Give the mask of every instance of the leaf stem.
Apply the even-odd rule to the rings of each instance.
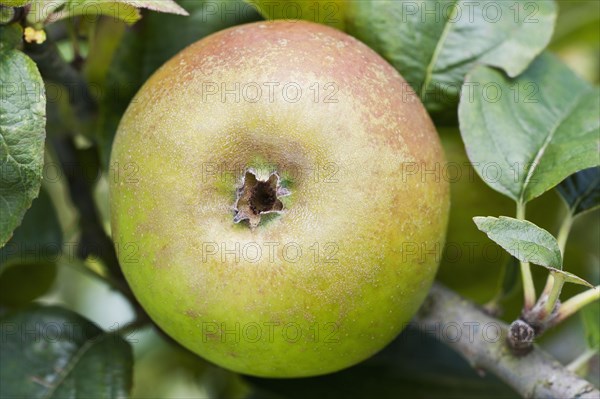
[[[600,299],[600,285],[593,288],[591,288],[579,294],[572,297],[563,303],[560,307],[558,311],[557,317],[554,324],[558,324],[578,311],[585,306],[595,301]]]
[[[51,81],[63,85],[69,94],[69,101],[78,120],[85,126],[93,121],[97,114],[97,104],[84,78],[78,70],[64,60],[60,54],[56,45],[49,37],[43,44],[26,44],[24,50],[35,62],[41,74],[45,81]]]
[[[98,272],[89,267],[85,264],[83,260],[77,259],[76,261],[68,262],[64,264],[64,265],[98,280],[98,281],[107,285],[113,289],[117,290],[124,295],[127,299],[131,301],[131,299],[126,293],[130,291],[124,280],[119,280],[114,278],[109,274],[105,275]]]
[[[69,195],[78,213],[81,233],[77,249],[77,257],[84,261],[89,255],[95,255],[100,259],[110,275],[110,282],[114,281],[119,283],[112,285],[117,289],[130,301],[137,315],[144,314],[144,310],[138,302],[127,283],[119,265],[114,244],[104,229],[97,207],[92,194],[92,189],[84,174],[80,173],[81,155],[74,142],[72,133],[62,120],[58,120],[58,124],[52,124],[47,127],[48,136],[66,180]],[[45,82],[50,81],[61,84],[69,89],[69,99],[83,132],[89,132],[83,127],[89,127],[97,114],[97,104],[90,91],[85,79],[79,71],[62,58],[55,43],[50,39],[41,44],[26,44],[24,50],[35,62]]]
[[[147,315],[143,314],[139,316],[131,322],[114,331],[115,334],[121,335],[125,338],[130,334],[140,329],[145,327],[151,323],[150,319]]]
[[[570,363],[567,365],[567,369],[571,371],[577,375],[585,365],[598,353],[598,349],[589,348],[582,353]]]
[[[536,299],[536,292],[534,284],[530,266],[528,262],[520,262],[520,266],[523,286],[524,292],[524,306],[525,310],[529,310],[535,305]],[[517,209],[516,213],[517,219],[521,220],[525,220],[525,214],[526,208],[524,202],[519,201],[517,204]]]
[[[574,218],[572,213],[569,211],[565,217],[562,223],[558,234],[557,239],[561,253],[564,258],[565,249],[567,240],[572,227]]]
[[[545,314],[550,315],[554,309],[559,298],[561,292],[564,285],[565,279],[563,275],[558,273],[550,273],[549,278],[552,282],[552,287],[549,293],[546,301],[544,306]]]
[[[79,43],[79,36],[77,23],[72,19],[68,19],[67,26],[73,52],[73,59],[71,62],[71,66],[73,66],[76,70],[80,70],[82,66],[83,59],[81,55],[81,51]]]
[[[559,230],[557,238],[559,248],[564,259],[566,244],[569,235],[572,227],[574,218],[572,212],[569,210],[562,223]],[[552,282],[551,275],[549,275],[544,289],[542,294],[548,294],[552,287]]]

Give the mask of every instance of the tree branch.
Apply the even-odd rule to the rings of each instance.
[[[55,43],[49,37],[43,44],[34,44],[26,43],[25,48],[25,52],[35,61],[42,76],[45,80],[60,84],[66,89],[69,96],[69,100],[75,114],[81,123],[91,123],[97,112],[97,104],[90,91],[87,83],[79,71],[64,60],[61,56]]]
[[[62,131],[53,131],[51,126],[47,125],[49,141],[52,145],[67,181],[67,185],[72,202],[78,212],[81,234],[77,250],[77,257],[84,259],[91,255],[101,259],[109,274],[108,280],[112,286],[128,298],[138,318],[144,320],[147,316],[128,285],[119,264],[114,244],[105,231],[92,194],[92,188],[86,178],[80,158],[80,151],[76,147],[73,140],[73,134],[61,119],[55,128]],[[79,71],[62,58],[55,43],[49,38],[42,44],[25,44],[25,51],[36,63],[45,82],[51,81],[60,84],[68,90],[69,101],[73,108],[78,121],[83,126],[89,126],[93,121],[97,113],[97,105],[88,87],[87,83]]]
[[[489,316],[476,306],[448,289],[435,283],[426,301],[414,320],[416,327],[428,333],[434,331],[442,333],[435,334],[438,339],[463,356],[474,368],[483,369],[493,373],[523,396],[527,398],[582,398],[596,399],[600,397],[600,391],[587,381],[574,374],[549,355],[537,347],[524,357],[514,357],[506,343],[507,325],[503,322]],[[444,333],[450,325],[454,328],[452,333]],[[454,333],[457,327],[462,330],[460,336]]]
[[[133,295],[126,283],[119,264],[113,243],[104,230],[89,185],[81,171],[82,167],[77,155],[77,150],[70,136],[56,137],[51,139],[56,154],[67,180],[70,197],[79,215],[79,223],[81,230],[81,236],[79,245],[77,249],[77,254],[82,260],[91,255],[96,256],[103,261],[119,290],[132,299]]]

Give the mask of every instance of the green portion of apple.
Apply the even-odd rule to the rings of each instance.
[[[322,374],[346,368],[374,354],[397,336],[422,303],[435,275],[444,241],[449,203],[448,182],[429,172],[446,161],[435,128],[421,103],[400,75],[370,48],[338,30],[314,23],[277,21],[243,25],[214,34],[188,47],[160,68],[146,83],[129,106],[118,129],[112,152],[111,207],[112,229],[122,269],[137,298],[155,322],[181,344],[214,363],[245,374],[274,377],[296,377]],[[268,209],[264,203],[248,206],[252,196],[242,188],[245,179],[268,182],[277,192],[279,210],[258,215],[260,220],[239,217],[233,209]],[[261,193],[260,198],[271,198],[273,193]]]

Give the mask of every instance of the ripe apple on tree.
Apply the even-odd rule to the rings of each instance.
[[[135,253],[119,252],[121,267],[139,301],[158,326],[190,350],[226,368],[255,376],[292,377],[316,375],[336,371],[368,358],[396,337],[424,300],[437,269],[441,249],[444,240],[449,202],[448,182],[418,173],[404,174],[406,164],[430,169],[445,158],[431,118],[400,75],[369,47],[340,31],[310,22],[259,22],[225,30],[195,43],[170,60],[151,77],[133,100],[119,127],[112,153],[113,167],[134,169],[136,173],[110,182],[113,237],[117,246],[134,245]]]

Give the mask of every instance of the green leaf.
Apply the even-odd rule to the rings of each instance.
[[[352,2],[344,0],[323,0],[305,1],[283,0],[274,1],[272,0],[243,0],[248,4],[254,7],[266,20],[285,19],[298,19],[310,21],[327,25],[343,30],[345,27],[345,12],[348,7],[352,7]]]
[[[29,24],[35,25],[46,22],[49,18],[54,12],[62,7],[68,0],[54,0],[50,1],[42,0],[32,0],[30,6],[26,19]]]
[[[259,20],[260,16],[240,0],[205,0],[201,1],[183,1],[179,2],[191,13],[189,17],[165,14],[149,14],[132,30],[127,31],[122,38],[114,56],[102,92],[107,94],[100,100],[100,120],[97,138],[99,142],[104,168],[108,167],[113,138],[122,115],[136,93],[148,77],[165,62],[188,45],[210,34],[235,25]],[[108,36],[106,40],[114,40]]]
[[[172,0],[70,0],[62,8],[52,15],[52,21],[78,16],[92,16],[103,15],[118,19],[130,24],[137,22],[141,17],[138,8],[146,8],[153,11],[183,15],[189,14]]]
[[[141,14],[135,6],[128,4],[124,2],[107,0],[70,0],[61,8],[47,18],[53,22],[64,19],[79,16],[98,16],[102,15],[121,20],[129,24],[133,24],[141,18]]]
[[[50,262],[43,260],[24,259],[18,263],[10,263],[4,266],[0,279],[0,304],[10,307],[19,307],[27,304],[48,292],[52,286],[56,278],[57,272],[57,266],[55,262]]]
[[[585,0],[561,0],[558,5],[559,11],[555,32],[552,39],[551,46],[553,51],[563,49],[569,47],[576,47],[585,46],[596,47],[598,39],[598,25],[600,22],[600,2]]]
[[[600,207],[600,167],[595,167],[580,171],[564,180],[557,186],[557,190],[573,215],[577,215]]]
[[[547,231],[526,220],[520,220],[503,216],[498,218],[492,217],[474,217],[473,219],[478,228],[487,235],[490,239],[498,244],[516,258],[523,262],[530,262],[537,265],[559,269],[562,267],[562,256],[556,239]]]
[[[385,1],[349,1],[347,16],[347,31],[370,46],[390,62],[403,76],[421,98],[431,113],[446,112],[454,114],[461,85],[467,72],[476,64],[484,64],[501,68],[511,76],[515,76],[522,72],[529,64],[548,44],[552,35],[557,11],[554,2],[545,0],[535,1],[521,0],[517,1],[421,0],[389,0]]]
[[[14,229],[20,224],[26,211],[31,205],[33,199],[37,197],[41,183],[44,153],[46,104],[43,81],[33,61],[19,50],[0,50],[0,215],[0,248],[10,239]]]
[[[2,5],[10,7],[21,7],[29,3],[31,3],[32,0],[1,0],[0,3],[0,5]]]
[[[2,363],[0,370],[0,397],[75,399],[76,398],[122,398],[128,396],[132,380],[132,352],[130,344],[117,335],[104,333],[99,327],[75,313],[59,307],[35,307],[15,313],[0,320],[0,329],[3,341],[0,347],[0,356]]]
[[[178,5],[175,1],[171,0],[114,0],[112,1],[127,4],[139,8],[145,8],[153,11],[187,16],[188,12],[183,8]]]
[[[558,269],[550,267],[546,267],[551,273],[556,274],[560,274],[564,280],[565,283],[571,283],[579,285],[582,285],[593,288],[594,286],[590,283],[582,278],[572,273],[568,272]]]
[[[431,335],[422,333],[411,327],[404,330],[401,335],[375,356],[351,368],[335,373],[322,376],[297,379],[270,379],[251,377],[244,377],[255,389],[249,398],[297,399],[316,398],[375,398],[379,399],[414,398],[515,398],[519,397],[512,389],[489,373],[482,375],[477,373],[462,357],[445,345],[436,340],[432,335],[447,334],[455,337],[458,326],[445,325],[431,331]],[[482,325],[476,327],[471,325],[458,327],[458,334],[481,334]],[[489,334],[495,334],[491,328]]]
[[[6,26],[0,26],[0,53],[4,50],[9,50],[13,49],[17,47],[22,43],[23,37],[23,28],[18,24],[14,23]]]
[[[32,206],[25,216],[21,225],[16,229],[12,238],[0,251],[0,304],[15,306],[23,305],[46,293],[53,284],[56,274],[56,265],[62,248],[63,240],[62,231],[55,210],[47,193],[42,189],[38,198],[34,200]]]
[[[467,77],[463,87],[459,111],[460,129],[470,159],[478,174],[490,187],[520,203],[525,203],[539,196],[579,170],[596,166],[600,163],[599,149],[600,143],[600,120],[597,113],[600,108],[599,90],[592,87],[572,73],[565,65],[549,54],[544,54],[536,59],[524,73],[515,79],[510,78],[500,71],[484,66],[476,67]]]
[[[17,8],[2,6],[4,5],[0,4],[0,27],[5,26],[10,24],[19,18],[22,14],[21,10]]]
[[[596,301],[584,307],[580,312],[583,322],[586,339],[588,346],[593,349],[600,349],[600,302]]]

